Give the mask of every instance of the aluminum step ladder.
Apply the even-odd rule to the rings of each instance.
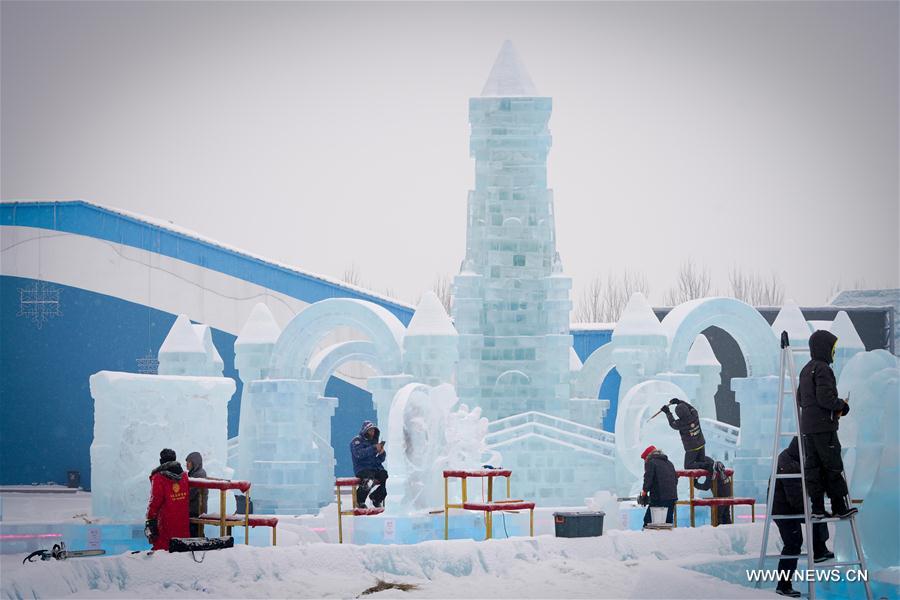
[[[856,566],[867,574],[867,568],[856,523],[856,513],[845,519],[834,517],[812,520],[805,475],[805,451],[799,430],[800,418],[797,394],[798,386],[794,361],[794,353],[804,351],[790,347],[787,331],[781,333],[781,351],[778,400],[775,424],[776,428],[773,446],[772,469],[769,481],[764,529],[758,567],[761,572],[766,560],[790,558],[806,558],[809,572],[815,569],[849,567]],[[815,563],[813,553],[809,550],[812,546],[814,523],[840,522],[849,521],[857,556],[857,561],[828,561]],[[802,516],[804,523],[804,535],[803,546],[806,551],[796,555],[767,554],[770,527],[773,520],[780,519],[796,519]],[[804,511],[802,515],[771,515],[777,479],[801,479]],[[776,471],[781,438],[798,436],[800,474],[780,474]],[[790,398],[795,418],[794,423],[797,431],[782,432],[782,422],[785,398]],[[808,578],[808,599],[816,600],[815,578]],[[867,600],[873,600],[872,592],[867,576],[863,580],[865,587]],[[759,587],[762,580],[758,578],[754,586]]]

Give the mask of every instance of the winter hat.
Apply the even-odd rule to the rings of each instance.
[[[160,465],[164,464],[168,462],[172,462],[177,460],[177,456],[174,450],[166,448],[160,452]]]
[[[655,446],[651,445],[650,445],[642,452],[641,457],[642,460],[645,460],[648,455],[657,450]]]

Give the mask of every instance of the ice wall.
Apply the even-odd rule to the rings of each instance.
[[[841,421],[840,434],[842,444],[845,448],[844,461],[852,498],[863,499],[858,519],[859,528],[870,571],[897,567],[900,562],[900,498],[900,360],[883,349],[857,354],[846,364],[839,381],[839,393],[843,396],[850,395],[851,413]],[[851,539],[845,527],[836,532],[835,551],[843,561],[854,555]]]
[[[90,388],[94,403],[94,438],[91,446],[92,490],[92,515],[118,521],[140,522],[144,517],[149,494],[149,472],[159,464],[159,451],[166,447],[174,449],[181,464],[189,452],[197,451],[202,454],[207,474],[214,477],[230,477],[233,471],[227,465],[227,405],[236,388],[234,380],[222,377],[222,360],[213,343],[208,325],[191,325],[186,315],[179,315],[162,345],[159,354],[159,375],[152,375],[103,371],[90,376]]]
[[[159,464],[159,451],[166,447],[174,449],[181,464],[189,452],[198,451],[203,455],[205,469],[210,477],[228,477],[232,472],[226,467],[227,453],[227,404],[235,390],[235,382],[229,378],[138,374],[102,371],[90,377],[91,394],[94,399],[94,438],[91,447],[92,516],[118,521],[139,522],[144,519],[150,490],[149,472]]]
[[[443,305],[434,292],[427,291],[423,295],[409,324],[403,340],[403,358],[404,372],[413,376],[416,381],[433,386],[452,382],[459,357],[459,344],[458,335]]]

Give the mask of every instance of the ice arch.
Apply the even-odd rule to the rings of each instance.
[[[714,326],[726,331],[739,345],[745,360],[748,377],[777,375],[779,345],[778,340],[767,322],[757,310],[749,305],[736,299],[719,297],[693,300],[675,307],[662,321],[662,326],[669,340],[669,369],[674,372],[684,372],[688,354],[696,337],[709,327]]]
[[[598,398],[603,382],[609,374],[616,366],[613,359],[614,342],[609,342],[594,350],[584,363],[575,380],[574,396],[585,398]]]
[[[380,306],[367,301],[334,297],[312,304],[296,315],[285,328],[275,345],[270,364],[269,378],[312,379],[311,361],[317,345],[322,338],[337,327],[348,326],[363,333],[373,345],[378,355],[383,374],[399,374],[402,370],[402,341],[405,330],[404,326],[392,313]]]
[[[309,368],[312,380],[319,382],[320,396],[323,392],[330,376],[343,365],[350,362],[360,362],[368,364],[379,374],[383,374],[390,365],[386,365],[375,343],[365,340],[352,340],[334,344],[323,349],[310,359]]]

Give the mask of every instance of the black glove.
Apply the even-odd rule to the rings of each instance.
[[[841,416],[845,416],[849,413],[850,409],[849,404],[846,400],[844,406],[841,410],[840,412]]]
[[[156,519],[149,519],[145,521],[145,527],[144,532],[145,536],[152,545],[158,536],[158,524]]]
[[[672,398],[669,402],[670,405],[675,405],[683,402],[680,399],[676,398]]]
[[[670,409],[668,405],[663,405],[661,409],[660,410],[668,415],[669,413],[670,415]]]
[[[649,504],[649,497],[645,492],[638,497],[637,501],[638,505],[643,506],[648,506]]]

